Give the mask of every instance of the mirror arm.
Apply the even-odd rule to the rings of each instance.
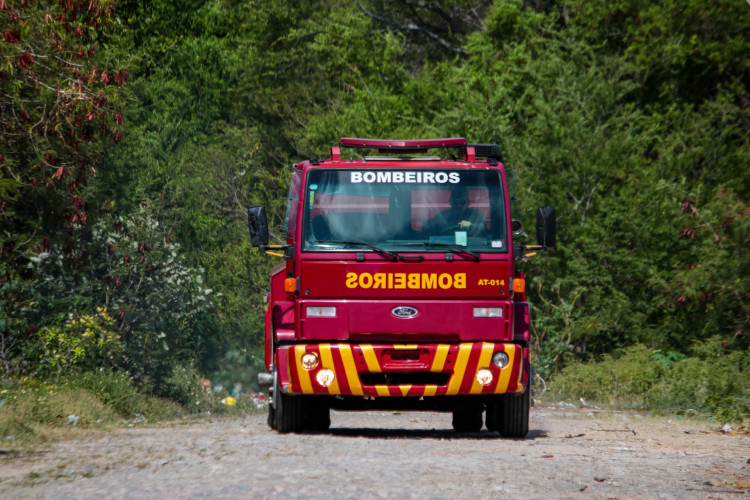
[[[532,257],[539,253],[547,251],[549,248],[541,245],[516,245],[514,251],[516,261],[517,260]]]
[[[269,255],[277,257],[286,258],[292,257],[293,253],[293,245],[262,245],[258,247],[260,252]],[[269,250],[283,250],[284,253],[275,252]],[[291,248],[291,252],[289,251]]]

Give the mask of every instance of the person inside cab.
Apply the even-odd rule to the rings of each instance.
[[[451,193],[450,200],[450,209],[440,212],[432,219],[425,224],[424,232],[428,235],[438,236],[441,235],[449,235],[457,231],[464,231],[470,236],[480,236],[485,234],[485,218],[479,211],[469,206],[470,199],[468,189],[464,186],[456,186]]]

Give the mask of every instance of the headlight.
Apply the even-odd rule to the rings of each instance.
[[[493,364],[498,368],[502,368],[508,365],[509,361],[508,355],[504,352],[498,352],[493,355],[492,360]]]
[[[503,317],[503,308],[487,307],[475,307],[473,310],[473,317]]]
[[[493,379],[493,375],[490,369],[486,368],[482,368],[477,371],[476,376],[477,381],[480,385],[487,386],[491,383]]]
[[[305,352],[301,357],[300,361],[302,366],[306,370],[311,371],[318,365],[319,361],[318,355],[313,352]]]
[[[336,307],[309,306],[306,309],[307,317],[336,317]]]

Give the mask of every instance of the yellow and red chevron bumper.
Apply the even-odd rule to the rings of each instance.
[[[281,388],[284,392],[294,394],[343,395],[382,397],[418,397],[518,393],[523,391],[527,382],[529,362],[529,348],[510,343],[477,342],[456,344],[304,344],[279,347],[276,354],[277,371]],[[406,384],[388,385],[386,376],[382,378],[387,383],[370,385],[362,382],[371,378],[367,374],[401,375],[414,373],[442,374],[443,384]],[[305,369],[300,361],[306,352],[313,352],[319,357],[319,363],[311,370]],[[331,370],[334,375],[333,380],[326,388],[319,383],[316,376],[319,370]],[[492,356],[499,351],[505,352],[510,360],[501,370],[492,363]],[[492,372],[492,382],[482,386],[477,380],[477,371],[484,368]]]

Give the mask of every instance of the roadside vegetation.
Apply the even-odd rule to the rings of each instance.
[[[621,409],[644,409],[656,412],[703,417],[707,417],[718,424],[746,422],[750,409],[750,386],[747,375],[750,364],[750,353],[735,351],[727,354],[718,337],[695,346],[689,355],[650,349],[640,344],[611,353],[598,360],[581,365],[570,365],[555,376],[550,393],[543,396],[543,400],[553,403],[557,399],[575,401],[576,405]]]
[[[191,373],[177,369],[169,380],[173,388],[166,397],[158,397],[138,389],[131,378],[122,373],[101,370],[72,373],[58,379],[45,379],[21,377],[5,383],[0,390],[0,434],[3,438],[3,449],[21,449],[30,444],[56,440],[77,435],[81,432],[158,424],[164,421],[182,419],[198,415],[204,416],[242,414],[258,410],[257,405],[247,397],[232,399],[228,405],[226,393],[221,394],[205,391]]]
[[[559,223],[558,247],[524,264],[533,311],[534,362],[539,376],[558,397],[590,399],[611,406],[692,410],[724,422],[750,419],[750,133],[749,100],[750,6],[744,1],[548,0],[444,0],[422,4],[385,0],[290,2],[245,0],[68,2],[0,0],[0,384],[0,434],[23,435],[25,426],[53,423],[67,426],[68,415],[79,415],[78,425],[132,420],[138,412],[150,421],[181,413],[225,408],[196,390],[201,375],[216,385],[246,393],[262,366],[263,310],[268,271],[277,261],[252,251],[247,241],[246,208],[265,204],[277,244],[283,220],[290,166],[301,159],[324,157],[340,137],[417,138],[463,136],[474,142],[498,142],[517,179],[521,207],[529,233],[535,206],[555,205]]]

